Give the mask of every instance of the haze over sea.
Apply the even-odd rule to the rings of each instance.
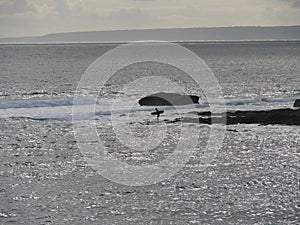
[[[72,108],[74,96],[78,96],[76,89],[82,75],[91,63],[101,55],[117,46],[117,44],[16,44],[0,45],[0,140],[0,200],[0,223],[7,224],[167,224],[255,224],[299,224],[299,160],[300,126],[271,125],[263,126],[257,124],[247,125],[242,124],[228,126],[222,146],[213,162],[203,172],[198,169],[211,126],[197,124],[188,124],[200,130],[199,144],[189,162],[175,175],[171,178],[150,186],[136,187],[124,186],[104,178],[86,163],[77,145],[72,126]],[[185,42],[181,44],[202,58],[212,70],[222,89],[228,110],[259,110],[283,108],[292,108],[294,100],[300,97],[300,41],[260,41],[232,42]],[[145,62],[120,70],[104,87],[99,94],[95,115],[83,114],[82,120],[91,122],[95,121],[98,133],[110,154],[130,164],[153,164],[167,157],[174,149],[177,143],[177,133],[180,123],[163,125],[163,119],[173,119],[183,116],[194,110],[192,106],[183,106],[176,110],[171,107],[166,107],[159,123],[150,114],[154,107],[133,106],[132,98],[138,100],[146,91],[143,86],[129,94],[121,90],[127,76],[138,77],[142,74],[151,76],[163,74],[168,77],[185,75],[175,68],[153,62]],[[130,119],[131,128],[136,135],[142,138],[148,135],[149,120],[154,127],[167,126],[170,133],[160,148],[147,151],[139,151],[122,146],[110,126],[110,119],[112,114],[118,117]],[[200,91],[187,79],[178,79],[178,86],[189,86],[188,93],[201,96],[200,103],[196,108],[200,111],[208,111],[208,104]],[[87,105],[94,104],[89,95],[100,90],[87,90],[86,96],[81,96],[79,106],[84,111]],[[116,105],[111,109],[109,102],[116,98],[121,99],[124,104]]]

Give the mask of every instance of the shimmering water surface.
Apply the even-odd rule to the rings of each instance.
[[[286,126],[236,125],[227,127],[222,145],[216,157],[205,170],[201,170],[201,159],[212,126],[197,124],[187,124],[191,130],[197,129],[199,133],[199,140],[194,152],[189,161],[180,171],[169,179],[147,186],[137,187],[125,186],[111,181],[101,176],[85,160],[77,145],[72,124],[72,111],[73,97],[79,95],[76,88],[83,73],[96,58],[118,45],[106,44],[76,44],[68,45],[59,44],[55,45],[0,45],[0,52],[0,169],[0,224],[295,224],[299,223],[299,160],[300,126]],[[169,120],[189,115],[191,111],[204,111],[209,109],[204,94],[184,73],[173,67],[153,62],[147,62],[130,66],[116,73],[101,90],[88,90],[85,96],[80,96],[78,106],[83,111],[80,119],[85,125],[95,121],[95,128],[109,154],[131,165],[149,165],[160,162],[171,154],[178,143],[179,131],[182,125],[178,123],[165,124],[163,120]],[[182,45],[200,56],[212,70],[221,86],[228,110],[291,108],[295,99],[300,98],[300,42],[235,42],[233,43],[183,43]],[[149,114],[153,107],[141,107],[136,104],[138,99],[146,93],[151,93],[152,88],[136,86],[129,91],[123,88],[128,80],[155,75],[174,79],[179,86],[185,87],[187,92],[201,96],[200,105],[179,107],[176,111],[173,107],[164,107],[165,112],[159,122]],[[111,118],[119,118],[118,123],[128,125],[135,136],[146,141],[151,128],[157,131],[168,131],[162,143],[156,148],[145,151],[122,145],[111,126]],[[90,93],[96,93],[97,101],[94,116],[83,110],[95,102]],[[174,90],[167,85],[158,85],[162,92]],[[116,99],[125,104],[116,104],[112,109],[111,104]],[[154,143],[160,141],[153,138]]]

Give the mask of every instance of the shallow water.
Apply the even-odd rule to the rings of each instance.
[[[20,45],[0,46],[1,90],[0,113],[0,166],[1,198],[0,215],[0,224],[214,224],[299,224],[299,154],[300,132],[299,126],[280,126],[240,125],[228,126],[220,149],[216,157],[205,170],[201,169],[203,153],[203,148],[207,143],[209,133],[212,127],[196,124],[183,125],[199,131],[198,144],[188,163],[173,177],[149,186],[135,187],[125,186],[111,181],[103,177],[87,164],[77,144],[72,124],[72,98],[76,94],[76,87],[81,76],[87,67],[100,55],[115,45]],[[258,109],[291,107],[293,102],[299,95],[300,42],[275,42],[265,43],[227,43],[183,44],[200,55],[211,68],[221,84],[228,110],[245,109]],[[98,134],[111,155],[131,165],[148,165],[159,162],[169,156],[178,142],[178,132],[182,125],[178,123],[172,124],[164,124],[164,119],[173,119],[191,111],[208,109],[204,97],[199,106],[186,106],[175,109],[166,107],[159,123],[150,115],[151,107],[141,107],[129,104],[135,95],[122,92],[120,79],[112,79],[98,99],[95,115],[84,111],[95,100],[86,95],[78,106],[83,113],[79,121],[95,121]],[[139,151],[122,146],[111,127],[111,113],[122,126],[129,121],[131,131],[136,136],[145,140],[149,135],[149,128],[168,128],[167,136],[158,148],[147,151]],[[163,73],[170,77],[174,71],[173,68],[147,63],[121,71],[115,77],[123,77],[129,70],[139,76],[145,68],[150,68],[153,73]],[[124,100],[128,105],[117,105],[111,110],[111,101],[117,98]],[[191,92],[196,92],[192,85]]]

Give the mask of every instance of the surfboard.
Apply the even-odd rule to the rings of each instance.
[[[154,111],[156,112],[152,112],[151,115],[156,115],[164,113],[164,111]]]

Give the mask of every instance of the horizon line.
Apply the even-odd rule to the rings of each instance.
[[[138,31],[157,30],[170,30],[179,29],[177,30],[184,29],[211,29],[230,28],[266,28],[285,27],[300,27],[300,24],[297,24],[293,25],[276,25],[268,26],[260,25],[256,25],[238,26],[240,25],[232,26],[218,26],[212,27],[214,26],[202,27],[186,27],[168,28],[164,27],[158,28],[147,28],[127,29],[123,29],[103,30],[97,30],[77,31],[57,32],[44,34],[29,36],[16,36],[0,37],[0,41],[2,39],[6,39],[25,38],[44,37],[44,36],[62,34],[84,33],[101,32],[108,32],[127,31]]]

